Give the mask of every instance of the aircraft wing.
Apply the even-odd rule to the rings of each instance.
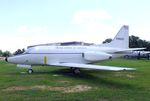
[[[87,64],[73,63],[54,63],[56,64],[52,64],[50,65],[59,66],[71,67],[82,68],[93,69],[106,70],[113,71],[117,71],[130,70],[136,70],[133,68],[129,68],[121,67],[107,66],[93,65]]]

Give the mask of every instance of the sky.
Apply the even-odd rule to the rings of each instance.
[[[150,41],[150,8],[149,3],[150,5],[150,0],[0,0],[0,50],[5,51],[7,50],[13,52],[19,49],[25,48],[28,46],[32,45],[48,43],[57,42],[78,41],[82,41],[86,42],[99,44],[107,38],[113,38],[119,30],[123,25],[129,25],[130,30],[129,35],[134,35],[139,37],[145,40]]]

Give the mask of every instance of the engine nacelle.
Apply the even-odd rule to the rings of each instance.
[[[102,52],[99,52],[89,51],[90,52],[85,52],[83,55],[84,59],[90,61],[97,61],[110,59],[113,57],[111,56],[113,55]]]

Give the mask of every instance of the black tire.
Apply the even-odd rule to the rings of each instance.
[[[79,68],[75,68],[73,71],[74,74],[80,74],[80,69]]]
[[[32,69],[28,69],[28,74],[32,74],[33,72],[33,70]]]

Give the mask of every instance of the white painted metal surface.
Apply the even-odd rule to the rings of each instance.
[[[122,68],[120,67],[104,66],[90,65],[85,63],[91,63],[103,60],[105,60],[117,57],[124,55],[129,51],[133,50],[135,49],[129,49],[128,46],[129,42],[128,38],[128,26],[123,26],[117,34],[113,41],[112,42],[108,44],[104,44],[97,46],[37,46],[30,48],[24,53],[23,54],[11,57],[8,57],[7,60],[8,62],[17,64],[34,65],[47,65],[64,66],[68,67],[85,68],[97,69],[104,70],[111,70],[115,71],[122,70],[132,70],[134,69],[124,67]],[[136,50],[138,50],[137,48]]]

